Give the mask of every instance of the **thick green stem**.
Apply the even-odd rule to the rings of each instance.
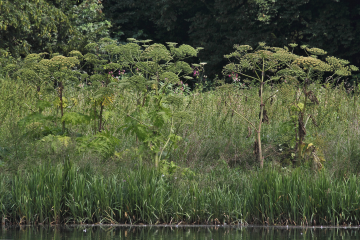
[[[61,117],[63,117],[64,113],[64,108],[63,104],[64,106],[63,99],[63,86],[62,82],[59,82],[59,93],[60,105]],[[62,132],[65,133],[65,121],[62,121]]]
[[[99,130],[97,131],[101,132],[102,130],[103,117],[102,117],[104,106],[103,107],[103,102],[101,102],[100,105],[99,121]]]
[[[356,92],[357,88],[357,83],[358,79],[357,78],[355,82],[354,80],[354,120],[356,119],[356,123],[357,125],[357,120],[356,115],[357,117],[357,103],[356,105],[357,99],[357,90]]]
[[[161,150],[159,157],[159,162],[161,159],[161,157],[165,148],[166,148],[171,138],[171,135],[173,131],[173,125],[174,127],[173,121],[173,117],[171,120],[171,124],[169,136],[167,141],[164,146]]]
[[[158,168],[159,161],[159,157],[157,153],[155,155],[155,167]]]
[[[303,108],[300,112],[300,114],[298,126],[298,130],[299,140],[298,144],[299,154],[299,159],[303,158],[302,157],[302,153],[303,143],[305,137],[304,132],[305,134],[304,116],[305,118],[307,99],[307,84],[308,80],[306,77],[304,87],[304,104]]]
[[[264,161],[262,151],[261,135],[261,131],[263,116],[264,109],[263,92],[264,79],[265,73],[264,69],[265,67],[264,60],[263,58],[262,74],[260,86],[260,118],[258,128],[257,130],[258,156],[260,168],[263,168]]]
[[[160,94],[159,93],[158,87],[159,85],[159,74],[157,71],[156,75],[157,74],[155,87],[156,91],[156,95]]]
[[[96,105],[96,101],[94,101],[94,110],[93,108],[94,112],[94,135],[96,133],[97,129],[97,120],[96,122],[97,116]]]

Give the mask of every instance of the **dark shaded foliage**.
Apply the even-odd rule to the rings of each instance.
[[[360,1],[351,0],[335,0],[331,1],[319,0],[283,0],[275,1],[260,0],[256,1],[244,0],[202,0],[198,1],[182,0],[105,0],[103,4],[106,17],[113,22],[113,36],[123,40],[130,37],[147,38],[160,42],[174,41],[180,44],[185,43],[197,47],[202,47],[206,49],[200,53],[200,60],[208,62],[207,73],[219,73],[224,60],[223,55],[232,49],[233,44],[248,44],[254,46],[260,41],[264,41],[271,45],[281,47],[292,42],[314,46],[325,49],[332,55],[351,60],[357,65],[360,60],[360,55],[357,47],[360,41],[357,37],[360,31],[359,18]]]

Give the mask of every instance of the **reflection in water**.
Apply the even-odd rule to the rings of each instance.
[[[327,240],[344,239],[348,240],[355,239],[360,239],[360,228],[310,228],[258,227],[201,227],[197,226],[183,227],[146,227],[142,226],[138,227],[122,226],[123,227],[103,226],[95,226],[82,226],[49,226],[0,228],[0,240],[8,239],[25,240],[58,240],[63,239],[76,240],[74,239],[93,240],[123,239],[130,240],[165,240],[169,239],[173,240],[182,239],[205,240],[228,240],[232,239],[241,240],[255,240],[259,239],[266,240],[280,240],[284,239],[299,240],[311,239],[318,240]]]

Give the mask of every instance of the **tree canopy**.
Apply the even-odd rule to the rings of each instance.
[[[0,48],[9,50],[13,56],[26,55],[30,53],[51,52],[58,52],[64,54],[76,49],[81,51],[89,42],[95,42],[101,38],[109,36],[121,42],[125,42],[127,38],[135,38],[141,40],[150,39],[160,43],[172,42],[205,48],[199,55],[201,61],[207,62],[206,69],[208,74],[221,72],[221,68],[225,63],[224,55],[232,49],[233,44],[248,44],[255,47],[258,42],[265,42],[270,45],[280,47],[292,43],[304,44],[325,49],[329,54],[349,60],[356,64],[360,63],[360,55],[358,50],[360,27],[360,2],[353,0],[205,0],[194,1],[188,0],[157,0],[151,1],[141,0],[89,0],[0,0]]]
[[[205,47],[200,54],[201,61],[208,61],[208,69],[214,69],[214,72],[219,72],[224,60],[223,55],[232,49],[233,44],[248,44],[254,46],[259,42],[266,42],[271,45],[281,47],[289,43],[305,44],[326,49],[330,54],[358,62],[360,61],[360,55],[357,49],[360,40],[356,37],[360,30],[359,17],[360,2],[353,0],[334,0],[330,1],[322,0],[205,0],[196,1],[184,0],[156,0],[152,1],[140,0],[105,0],[104,4],[106,16],[113,23],[112,36],[121,39],[129,37],[140,37],[153,39],[158,42],[172,41],[189,44],[196,47]]]
[[[63,1],[55,0],[0,0],[0,35],[1,39],[0,44],[0,48],[7,49],[11,52],[13,56],[26,55],[32,52],[39,52],[43,51],[56,52],[68,52],[74,49],[86,45],[88,40],[93,38],[97,35],[104,38],[108,33],[105,29],[110,26],[110,22],[102,20],[102,5],[96,0],[67,0]]]

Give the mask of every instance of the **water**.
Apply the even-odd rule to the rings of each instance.
[[[191,226],[183,227],[153,227],[143,226],[133,227],[127,226],[117,227],[105,225],[107,226],[73,226],[61,227],[57,226],[25,227],[18,227],[4,228],[0,229],[0,240],[8,240],[12,239],[21,240],[59,240],[63,239],[70,240],[108,240],[112,239],[141,240],[165,240],[169,239],[174,240],[183,240],[187,239],[196,240],[231,240],[235,239],[244,240],[283,240],[287,239],[296,240],[305,240],[309,239],[320,240],[333,240],[340,239],[345,240],[360,239],[360,228],[316,228],[310,227],[306,228],[280,227],[208,227]]]

